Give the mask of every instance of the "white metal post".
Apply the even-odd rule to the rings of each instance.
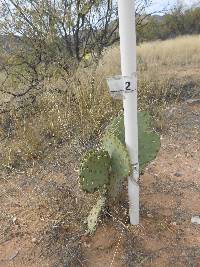
[[[125,86],[129,85],[132,90],[128,93],[124,93],[124,98],[123,102],[124,110],[125,135],[125,139],[127,147],[129,151],[132,163],[133,168],[133,172],[128,181],[129,207],[130,222],[133,226],[139,224],[139,189],[138,182],[139,174],[138,151],[138,133],[137,110],[137,102],[136,61],[136,46],[135,11],[135,0],[118,0],[119,26],[120,40],[121,62],[121,66],[122,76],[127,78],[124,82],[126,83]]]

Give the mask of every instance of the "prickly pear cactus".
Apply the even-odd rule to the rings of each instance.
[[[108,194],[111,199],[115,200],[118,198],[119,194],[122,190],[123,180],[124,182],[125,177],[128,177],[131,171],[131,167],[130,158],[127,150],[125,145],[119,140],[117,136],[115,136],[111,133],[107,133],[103,138],[103,146],[105,150],[107,150],[111,158],[111,167],[110,182],[108,188]]]
[[[128,152],[126,148],[117,137],[110,133],[108,134],[106,134],[103,138],[103,146],[104,150],[108,151],[109,154],[111,159],[111,164],[112,172],[115,176],[115,174],[120,177],[126,177],[130,174],[131,170],[131,166],[130,159]]]
[[[113,202],[114,200],[114,202],[119,199],[120,195],[120,193],[121,193],[123,189],[123,185],[124,179],[126,177],[119,176],[115,174],[116,175],[112,174],[110,176],[110,182],[108,186],[108,191],[107,191],[109,199]]]
[[[139,128],[138,127],[139,135],[139,155],[140,171],[141,171],[147,166],[149,162],[156,158],[156,156],[160,148],[160,138],[159,134],[154,131],[152,131],[151,126],[151,119],[150,115],[146,112],[139,112],[138,114]]]
[[[80,183],[83,190],[92,193],[98,189],[102,189],[105,184],[106,186],[107,194],[110,199],[115,201],[118,198],[122,188],[124,178],[128,177],[131,171],[131,166],[129,154],[126,148],[125,142],[124,119],[123,118],[123,114],[113,120],[107,129],[102,141],[103,150],[92,150],[85,155],[80,166]],[[140,171],[142,171],[148,163],[154,159],[160,147],[160,136],[151,129],[151,119],[148,113],[144,112],[138,112],[139,136],[139,155]],[[103,194],[92,209],[87,219],[89,233],[94,233],[97,225],[100,214],[106,203],[106,198]]]
[[[146,112],[138,112],[138,122],[139,128],[138,126],[139,144],[139,153],[140,173],[147,165],[147,164],[155,158],[160,148],[160,139],[159,134],[158,134],[153,131],[152,132],[151,123],[151,119],[150,115]],[[107,132],[115,134],[119,138],[122,143],[125,143],[125,139],[124,122],[123,114],[121,114],[116,118],[115,118],[107,128]]]
[[[98,200],[96,204],[97,205],[94,205],[87,219],[87,223],[88,231],[91,235],[92,234],[96,231],[96,229],[98,222],[99,217],[102,211],[105,206],[106,200],[105,196],[101,196]]]
[[[79,175],[80,179],[80,184],[83,190],[87,192],[92,193],[96,190],[102,188],[104,185],[109,183],[110,160],[110,157],[107,151],[101,150],[91,150],[85,155],[81,162],[80,167]]]
[[[125,138],[124,123],[124,119],[123,114],[119,114],[110,124],[107,128],[105,134],[112,134],[118,138],[121,142],[121,143],[125,145]]]

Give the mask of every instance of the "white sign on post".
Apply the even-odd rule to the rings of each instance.
[[[133,78],[126,76],[122,76],[118,75],[116,76],[107,78],[107,82],[111,96],[114,98],[123,98],[123,95],[128,93],[132,93],[136,92],[137,88],[136,79],[136,74],[134,78]]]

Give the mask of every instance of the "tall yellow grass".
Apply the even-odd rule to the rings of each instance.
[[[119,47],[115,46],[106,50],[98,65],[87,68],[79,68],[72,77],[66,77],[67,84],[60,79],[53,79],[45,83],[45,90],[34,106],[17,114],[14,112],[0,117],[1,123],[0,136],[4,141],[0,142],[1,156],[1,166],[8,166],[13,165],[21,159],[27,161],[33,158],[44,157],[44,152],[48,150],[53,146],[59,143],[72,142],[76,139],[76,142],[83,143],[86,139],[90,140],[100,135],[107,123],[119,112],[122,107],[121,101],[114,100],[110,97],[106,83],[106,77],[113,75],[120,74],[120,58]],[[147,110],[154,116],[156,123],[157,129],[163,129],[162,118],[162,112],[166,106],[193,95],[194,91],[198,93],[200,79],[199,75],[200,59],[200,36],[186,36],[171,40],[144,43],[137,47],[139,108]],[[11,133],[7,121],[12,122],[11,128],[14,128]],[[55,88],[59,88],[62,93],[56,91]],[[4,138],[9,134],[10,138]]]
[[[200,35],[191,36],[177,37],[179,38],[163,41],[158,41],[146,43],[141,44],[138,48],[137,53],[138,51],[138,57],[144,61],[150,68],[154,67],[159,69],[163,67],[171,68],[172,72],[177,67],[181,67],[185,66],[190,67],[200,67]]]

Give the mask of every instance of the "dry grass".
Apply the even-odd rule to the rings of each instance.
[[[169,105],[186,99],[194,96],[199,93],[199,84],[200,80],[199,78],[200,56],[200,36],[184,36],[172,40],[151,42],[142,44],[138,48],[138,59],[139,81],[139,102],[141,108],[149,109],[152,114],[156,119],[155,124],[159,130],[164,130],[163,120],[162,119],[162,111]]]
[[[200,80],[199,76],[200,58],[200,35],[195,36],[185,36],[170,40],[164,41],[159,41],[144,43],[137,47],[138,86],[139,105],[140,109],[148,110],[155,117],[155,125],[158,130],[163,130],[164,127],[162,117],[162,111],[169,105],[186,99],[199,93],[199,84]],[[104,71],[110,74],[120,74],[120,62],[119,47],[115,47],[107,50],[101,63]]]
[[[173,39],[165,41],[160,41],[145,43],[138,47],[138,56],[141,61],[148,67],[146,68],[150,67],[156,69],[160,72],[160,69],[166,66],[168,69],[172,67],[171,71],[175,71],[175,67],[181,67],[185,66],[189,67],[196,68],[200,66],[200,38],[199,34],[194,36],[186,36]]]
[[[119,47],[117,46],[106,50],[97,67],[83,68],[79,68],[72,77],[65,76],[64,80],[55,78],[44,83],[44,91],[33,106],[27,108],[20,112],[13,112],[1,116],[1,154],[1,166],[11,166],[16,167],[20,161],[27,162],[31,159],[45,157],[51,148],[66,142],[77,143],[91,143],[93,139],[97,139],[106,125],[119,111],[123,107],[120,101],[113,101],[108,92],[105,78],[120,73],[120,60]],[[163,129],[162,118],[162,111],[168,105],[193,95],[198,91],[199,77],[198,71],[200,63],[200,36],[188,36],[161,42],[160,41],[142,44],[138,48],[138,81],[139,103],[140,109],[148,109],[156,119],[156,126],[159,130]]]
[[[84,143],[88,142],[95,137],[97,140],[103,129],[110,119],[117,114],[121,107],[120,101],[115,102],[108,93],[104,78],[105,76],[97,74],[97,70],[93,69],[81,69],[76,72],[73,77],[65,77],[65,82],[58,80],[51,81],[46,83],[44,91],[33,105],[17,112],[13,111],[1,116],[1,166],[10,168],[18,167],[20,161],[26,163],[31,159],[38,159],[49,155],[49,151],[53,147],[66,143]]]

